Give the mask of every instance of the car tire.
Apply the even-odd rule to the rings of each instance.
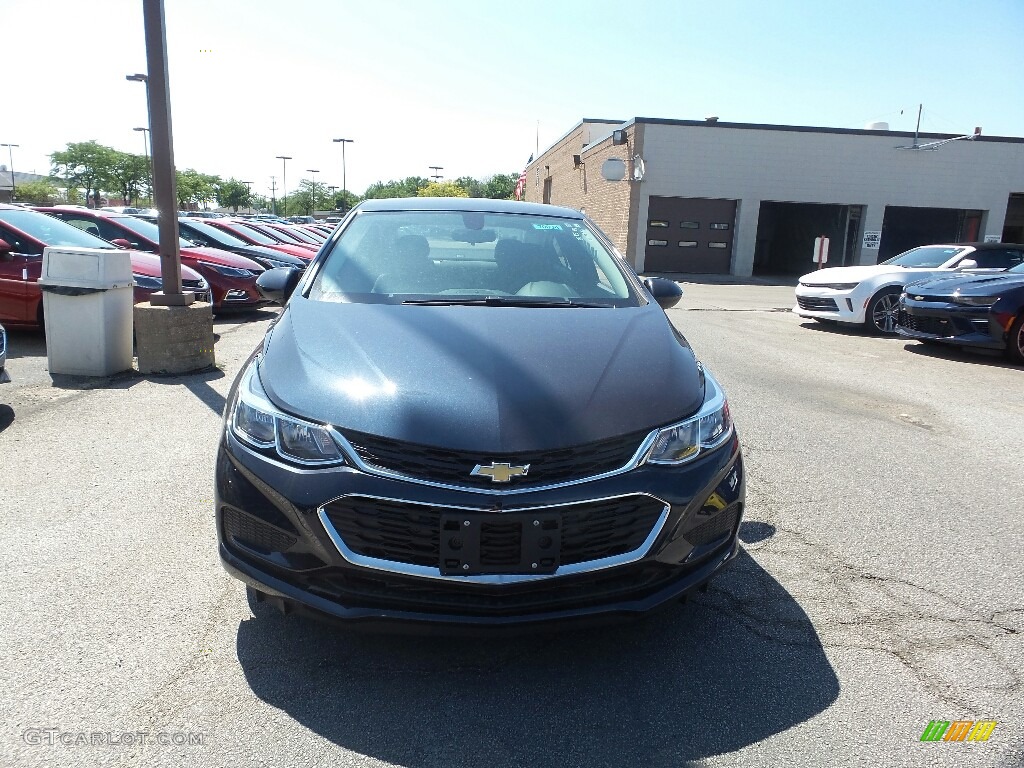
[[[1007,355],[1011,361],[1019,365],[1024,365],[1024,312],[1022,312],[1011,326],[1007,341]]]
[[[899,299],[902,289],[889,287],[880,291],[871,298],[867,306],[864,323],[867,330],[877,335],[895,335],[898,318]]]

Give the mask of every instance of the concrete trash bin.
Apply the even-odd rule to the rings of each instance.
[[[118,250],[53,247],[45,247],[43,257],[42,274],[38,283],[43,293],[43,305],[49,373],[54,374],[93,376],[107,376],[132,368],[133,277],[129,252]]]

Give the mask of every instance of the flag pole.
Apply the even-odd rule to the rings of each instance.
[[[534,157],[539,157],[539,118],[536,122],[536,133],[535,152]]]

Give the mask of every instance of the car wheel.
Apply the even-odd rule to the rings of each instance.
[[[1007,343],[1007,354],[1011,361],[1018,364],[1024,364],[1024,313],[1021,313],[1011,327]]]
[[[876,334],[895,335],[899,309],[899,298],[902,291],[900,288],[888,288],[878,293],[869,301],[865,319],[865,325],[868,330]]]

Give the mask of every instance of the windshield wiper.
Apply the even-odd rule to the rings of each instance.
[[[469,306],[494,306],[576,308],[580,307],[587,308],[607,307],[607,304],[582,302],[567,298],[557,298],[510,296],[487,296],[485,297],[461,297],[421,299],[412,299],[401,301],[405,305],[448,306],[464,305]]]

